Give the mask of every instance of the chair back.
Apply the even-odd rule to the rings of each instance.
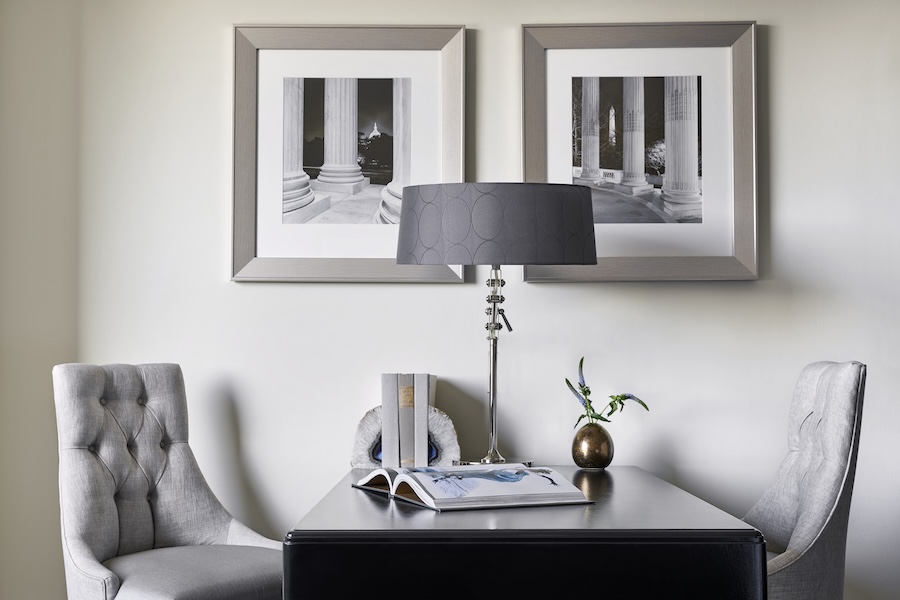
[[[153,548],[225,542],[231,517],[211,492],[199,469],[188,443],[187,405],[181,368],[173,364],[111,365],[63,364],[53,368],[53,380],[59,443],[59,482],[63,545],[87,546],[98,561]]]
[[[769,598],[842,598],[847,527],[856,466],[867,366],[857,362],[817,362],[804,367],[795,388],[789,416],[788,453],[780,465],[775,481],[743,519],[764,533],[768,551],[779,554],[768,562]]]

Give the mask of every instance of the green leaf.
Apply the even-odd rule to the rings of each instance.
[[[620,396],[625,399],[631,399],[635,401],[645,408],[645,410],[649,411],[649,407],[639,398],[635,396],[632,394],[624,394]]]

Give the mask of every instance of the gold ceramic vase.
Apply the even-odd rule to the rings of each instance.
[[[614,447],[612,438],[606,429],[597,423],[588,423],[581,427],[576,433],[573,441],[572,450],[573,459],[577,466],[584,468],[605,468],[610,464],[614,453]]]

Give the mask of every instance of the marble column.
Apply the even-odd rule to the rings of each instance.
[[[643,77],[624,77],[623,82],[623,110],[624,114],[623,133],[623,178],[621,182],[613,187],[618,191],[635,195],[653,190],[653,186],[647,182],[645,170],[645,144],[644,81]]]
[[[392,180],[382,189],[379,210],[375,217],[375,223],[391,224],[399,222],[403,187],[410,185],[411,151],[411,100],[412,82],[411,78],[394,78],[393,83],[393,141]]]
[[[600,94],[600,85],[599,77],[582,77],[582,131],[581,135],[582,145],[582,170],[580,175],[574,183],[595,183],[601,178],[600,163],[600,123],[599,116]]]
[[[283,213],[286,214],[306,206],[313,202],[315,195],[310,186],[310,179],[303,169],[303,116],[304,82],[303,78],[284,78],[283,116]]]
[[[692,76],[665,77],[665,125],[666,163],[663,181],[662,196],[666,212],[678,218],[695,218],[702,217],[702,200],[699,177],[699,129],[697,76]]]
[[[358,83],[356,78],[326,78],[325,83],[324,148],[324,163],[316,180],[312,182],[312,187],[317,190],[324,190],[351,194],[355,194],[368,185],[370,179],[363,177],[358,161]]]

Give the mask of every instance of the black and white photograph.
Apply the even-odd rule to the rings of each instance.
[[[410,118],[412,78],[311,78],[285,77],[284,83],[282,224],[396,224],[399,220],[399,207],[403,187],[409,183],[411,126]]]
[[[523,131],[525,180],[579,185],[591,188],[598,265],[525,265],[525,280],[530,282],[749,279],[757,278],[754,23],[530,25],[523,27]]]
[[[385,226],[399,223],[403,187],[426,182],[458,182],[464,179],[465,28],[460,26],[240,26],[235,28],[234,193],[232,256],[232,277],[238,281],[375,282],[464,282],[462,265],[398,265],[396,259],[398,227]]]
[[[591,188],[594,223],[699,223],[703,222],[701,76],[619,77],[581,76],[572,78],[572,183]]]

